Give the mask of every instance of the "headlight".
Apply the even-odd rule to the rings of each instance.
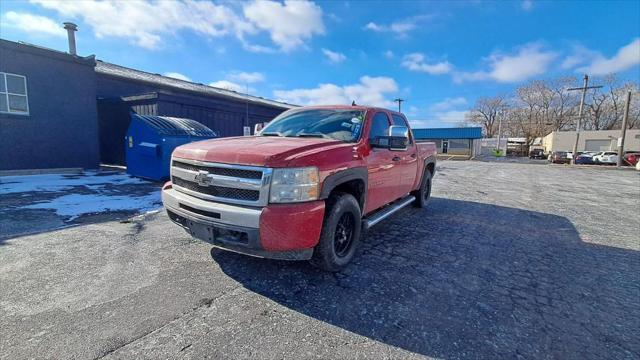
[[[300,202],[315,200],[319,197],[319,176],[317,167],[306,167],[304,168],[276,169],[273,170],[270,192],[270,202],[275,203]]]

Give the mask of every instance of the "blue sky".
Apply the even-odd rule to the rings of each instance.
[[[0,38],[23,41],[66,51],[66,35],[60,24],[65,20],[78,23],[77,43],[79,55],[95,54],[99,59],[151,72],[186,78],[192,81],[240,90],[248,87],[252,94],[302,104],[355,102],[394,108],[393,98],[404,97],[403,110],[416,126],[442,127],[456,125],[477,97],[505,94],[529,80],[587,73],[597,77],[613,72],[624,80],[640,81],[640,2],[502,1],[498,2],[470,1],[403,2],[373,1],[322,2],[286,1],[239,2],[231,1],[208,2],[102,1],[3,1],[0,6]]]

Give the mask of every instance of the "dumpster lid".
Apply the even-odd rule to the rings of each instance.
[[[197,121],[191,119],[161,116],[142,115],[136,114],[131,114],[132,120],[137,119],[143,122],[152,128],[156,129],[160,134],[167,135],[186,135],[204,137],[217,137],[217,133]]]

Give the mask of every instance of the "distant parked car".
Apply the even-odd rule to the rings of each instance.
[[[611,151],[606,151],[604,152],[600,152],[593,156],[593,160],[595,164],[617,164],[618,157],[617,152]]]
[[[529,154],[529,158],[532,159],[545,159],[544,149],[532,149]]]
[[[640,161],[640,152],[629,152],[624,155],[623,160],[624,158],[623,165],[627,165],[634,166]]]
[[[571,160],[569,156],[568,157],[568,152],[564,151],[554,151],[549,154],[548,161],[552,163],[570,163]]]
[[[594,153],[586,152],[581,152],[583,153],[578,152],[578,155],[575,160],[575,164],[594,164],[594,160],[593,159]]]

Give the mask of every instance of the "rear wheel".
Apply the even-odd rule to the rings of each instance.
[[[310,260],[311,264],[323,270],[334,272],[342,270],[350,262],[354,255],[361,236],[362,217],[360,208],[358,202],[351,194],[343,193],[337,193],[331,195],[327,201],[327,208],[319,243],[316,245],[312,259]]]
[[[425,170],[422,180],[421,185],[419,189],[411,193],[416,198],[413,203],[413,206],[419,208],[423,208],[426,206],[431,194],[432,176],[430,171]]]

